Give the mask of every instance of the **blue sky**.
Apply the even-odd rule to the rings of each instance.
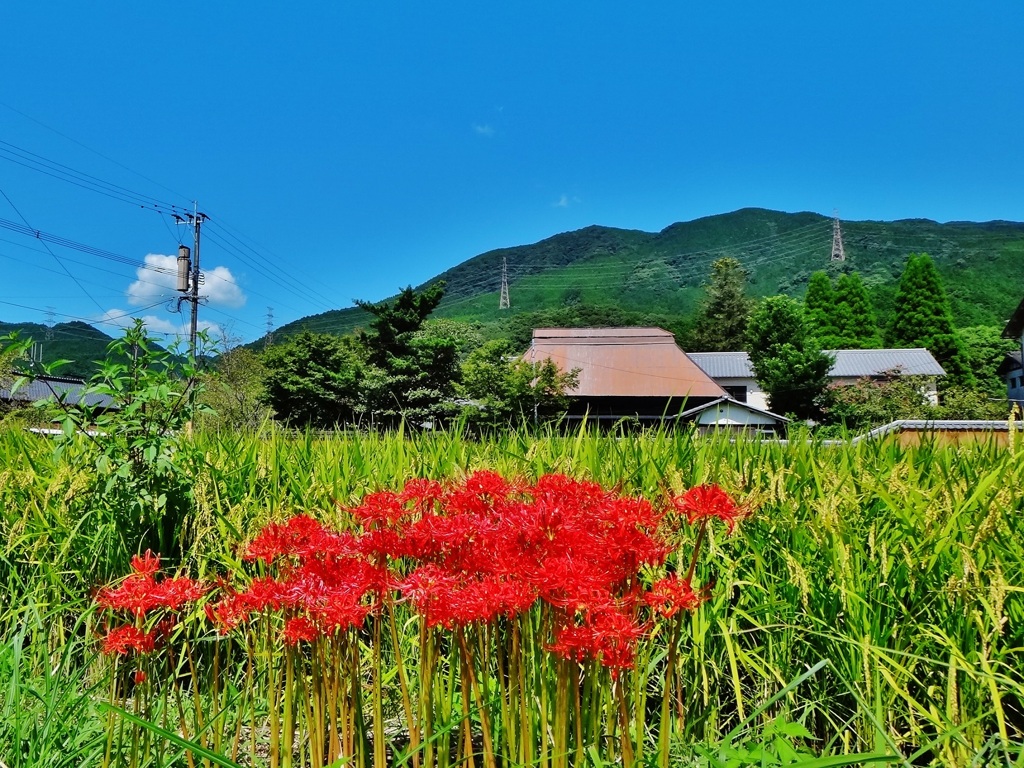
[[[82,3],[59,0],[46,3],[5,3],[0,10],[0,191],[0,246],[0,321],[43,321],[50,306],[59,320],[137,314],[165,332],[179,326],[162,273],[134,265],[160,266],[182,237],[166,205],[197,205],[211,216],[201,254],[211,301],[200,317],[246,341],[262,335],[270,305],[277,325],[361,299],[378,300],[486,250],[525,243],[592,224],[657,231],[672,223],[749,206],[839,213],[845,219],[1023,220],[1024,216],[1024,47],[1024,8],[1017,1],[983,3],[804,2],[642,3],[584,2]],[[14,229],[25,226],[121,257],[125,263],[34,239]],[[113,198],[146,195],[150,207]]]

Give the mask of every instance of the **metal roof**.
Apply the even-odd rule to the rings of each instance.
[[[40,376],[27,381],[11,395],[11,387],[0,387],[0,400],[11,400],[23,402],[35,402],[62,397],[67,404],[83,404],[90,407],[110,408],[112,402],[110,397],[106,395],[90,394],[82,395],[86,385],[84,380],[70,377]]]
[[[828,350],[824,352],[835,357],[835,361],[829,372],[831,378],[855,378],[877,376],[889,371],[898,371],[903,375],[919,375],[938,376],[945,375],[945,371],[926,348],[907,349]],[[687,354],[703,371],[716,380],[730,378],[755,378],[747,352],[704,352]]]
[[[735,378],[754,378],[748,354],[744,352],[691,352],[686,354],[704,371],[714,379]]]
[[[945,371],[928,350],[923,348],[905,349],[826,350],[826,354],[835,355],[835,361],[829,373],[831,377],[843,378],[877,376],[889,371],[898,371],[903,375],[915,375],[938,376],[945,375]]]
[[[563,371],[579,369],[578,385],[568,394],[579,396],[606,397],[724,397],[728,394],[696,365],[676,344],[672,334],[660,328],[629,328],[541,328],[534,331],[532,344],[524,356],[525,361],[534,362],[550,359]]]

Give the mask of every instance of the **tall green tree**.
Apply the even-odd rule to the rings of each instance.
[[[692,351],[737,351],[743,348],[747,324],[753,303],[745,294],[747,273],[738,260],[729,256],[714,262],[704,298],[699,306],[688,346]]]
[[[443,298],[446,283],[440,281],[419,292],[408,286],[402,290],[393,302],[382,302],[374,303],[357,300],[356,305],[372,315],[369,332],[361,331],[358,338],[367,351],[368,363],[387,369],[393,358],[401,358],[409,355],[412,338]]]
[[[284,342],[270,347],[262,356],[267,371],[265,381],[267,403],[273,408],[279,418],[291,426],[307,426],[324,429],[360,420],[360,388],[365,369],[359,351],[351,338],[304,331]]]
[[[857,272],[840,275],[836,282],[834,298],[837,310],[835,316],[836,333],[838,344],[824,346],[835,349],[873,349],[882,347],[882,339],[873,308],[863,281]]]
[[[816,338],[823,348],[840,348],[837,342],[838,331],[835,320],[836,300],[835,291],[830,276],[824,271],[817,271],[811,274],[804,300],[804,313],[809,332]]]
[[[371,314],[370,330],[360,334],[359,339],[369,361],[363,388],[364,401],[373,424],[384,427],[393,427],[404,421],[413,426],[433,426],[454,416],[457,410],[453,400],[455,386],[461,376],[458,362],[460,345],[457,339],[423,328],[425,321],[444,296],[444,282],[438,282],[419,292],[409,287],[403,289],[394,301],[377,303],[357,302],[359,306]]]
[[[901,278],[895,301],[887,340],[892,346],[905,348],[926,347],[944,368],[947,374],[944,384],[974,386],[975,380],[953,324],[951,309],[939,274],[931,258],[923,254],[910,254]]]
[[[750,358],[756,379],[768,396],[769,407],[775,412],[793,415],[802,419],[819,419],[820,413],[817,402],[829,382],[828,373],[834,360],[822,352],[817,340],[810,334],[801,303],[782,295],[769,297],[762,302],[751,316],[747,331],[747,340]]]

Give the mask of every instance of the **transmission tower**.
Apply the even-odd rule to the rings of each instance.
[[[501,288],[499,304],[499,309],[509,309],[510,305],[509,294],[508,280],[507,259],[503,257],[502,269]]]
[[[52,341],[54,332],[53,328],[55,321],[55,308],[49,305],[46,309],[46,324],[45,341]]]
[[[831,253],[831,261],[837,261],[841,262],[845,261],[845,256],[842,238],[840,223],[837,210],[834,211],[833,228],[833,237]]]
[[[266,316],[267,316],[266,325],[265,347],[268,347],[273,344],[273,330],[274,328],[273,307],[268,306]]]

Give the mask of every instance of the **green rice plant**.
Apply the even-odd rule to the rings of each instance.
[[[334,502],[350,507],[369,492],[399,487],[411,477],[460,480],[479,468],[531,479],[556,471],[652,499],[712,480],[751,504],[753,514],[732,537],[714,531],[705,542],[708,563],[697,567],[696,580],[717,582],[710,601],[679,624],[669,713],[674,740],[716,744],[765,700],[822,658],[833,663],[757,716],[756,729],[780,720],[802,724],[817,752],[873,753],[890,741],[916,766],[1015,762],[1022,738],[1024,618],[1024,508],[1019,445],[903,446],[894,440],[838,445],[795,439],[789,443],[662,430],[632,435],[511,431],[478,441],[460,433],[321,436],[195,434],[190,440],[196,463],[183,566],[205,580],[240,567],[240,546],[265,525],[304,512],[341,531],[349,524]],[[86,481],[43,437],[0,430],[0,586],[9,598],[0,612],[0,638],[7,642],[24,629],[24,646],[58,652],[95,587],[127,568],[128,553],[112,555],[107,534],[82,490]],[[437,766],[458,746],[466,711],[477,734],[483,721],[471,680],[463,696],[458,643],[431,653],[401,610],[394,615],[397,643],[387,622],[381,626],[382,702],[390,759],[424,763],[431,749]],[[523,743],[518,733],[540,729],[541,698],[527,702],[519,730],[496,726],[523,688],[506,670],[513,668],[509,647],[471,655],[480,699],[489,710],[494,750]],[[434,727],[427,738],[424,716],[418,748],[412,748],[398,674],[400,656],[414,711],[417,667],[432,663],[444,672],[432,692]],[[623,685],[630,708],[643,703],[644,723],[626,723],[633,735],[645,733],[642,758],[656,760],[663,699],[659,687],[636,676]],[[267,735],[248,723],[268,712],[251,697],[230,705],[220,744],[229,758],[240,721],[240,754]],[[219,661],[225,702],[247,686],[242,643]],[[519,665],[524,675],[547,676],[547,724],[559,695],[575,713],[575,693],[558,685],[558,670]],[[662,679],[669,656],[656,651],[642,661],[648,681]],[[569,757],[573,764],[611,759],[608,742]],[[210,676],[213,641],[198,640],[195,666]],[[372,688],[373,646],[363,638],[360,654],[368,693]],[[46,609],[47,623],[22,622],[32,604]],[[266,667],[256,663],[250,673],[254,688],[266,688]],[[601,710],[604,724],[616,720],[615,700]],[[571,714],[566,725],[574,739],[578,721]],[[582,717],[578,726],[585,735],[593,724]],[[692,534],[682,534],[679,547],[694,543]],[[539,753],[522,760],[536,765]]]
[[[106,734],[98,716],[97,701],[102,682],[90,677],[89,652],[81,634],[85,620],[72,627],[72,636],[52,655],[44,647],[27,645],[25,641],[33,635],[26,625],[33,620],[47,621],[50,617],[37,615],[24,617],[25,624],[0,645],[0,734],[0,764],[9,768],[60,768],[87,764],[98,765],[102,757]]]

